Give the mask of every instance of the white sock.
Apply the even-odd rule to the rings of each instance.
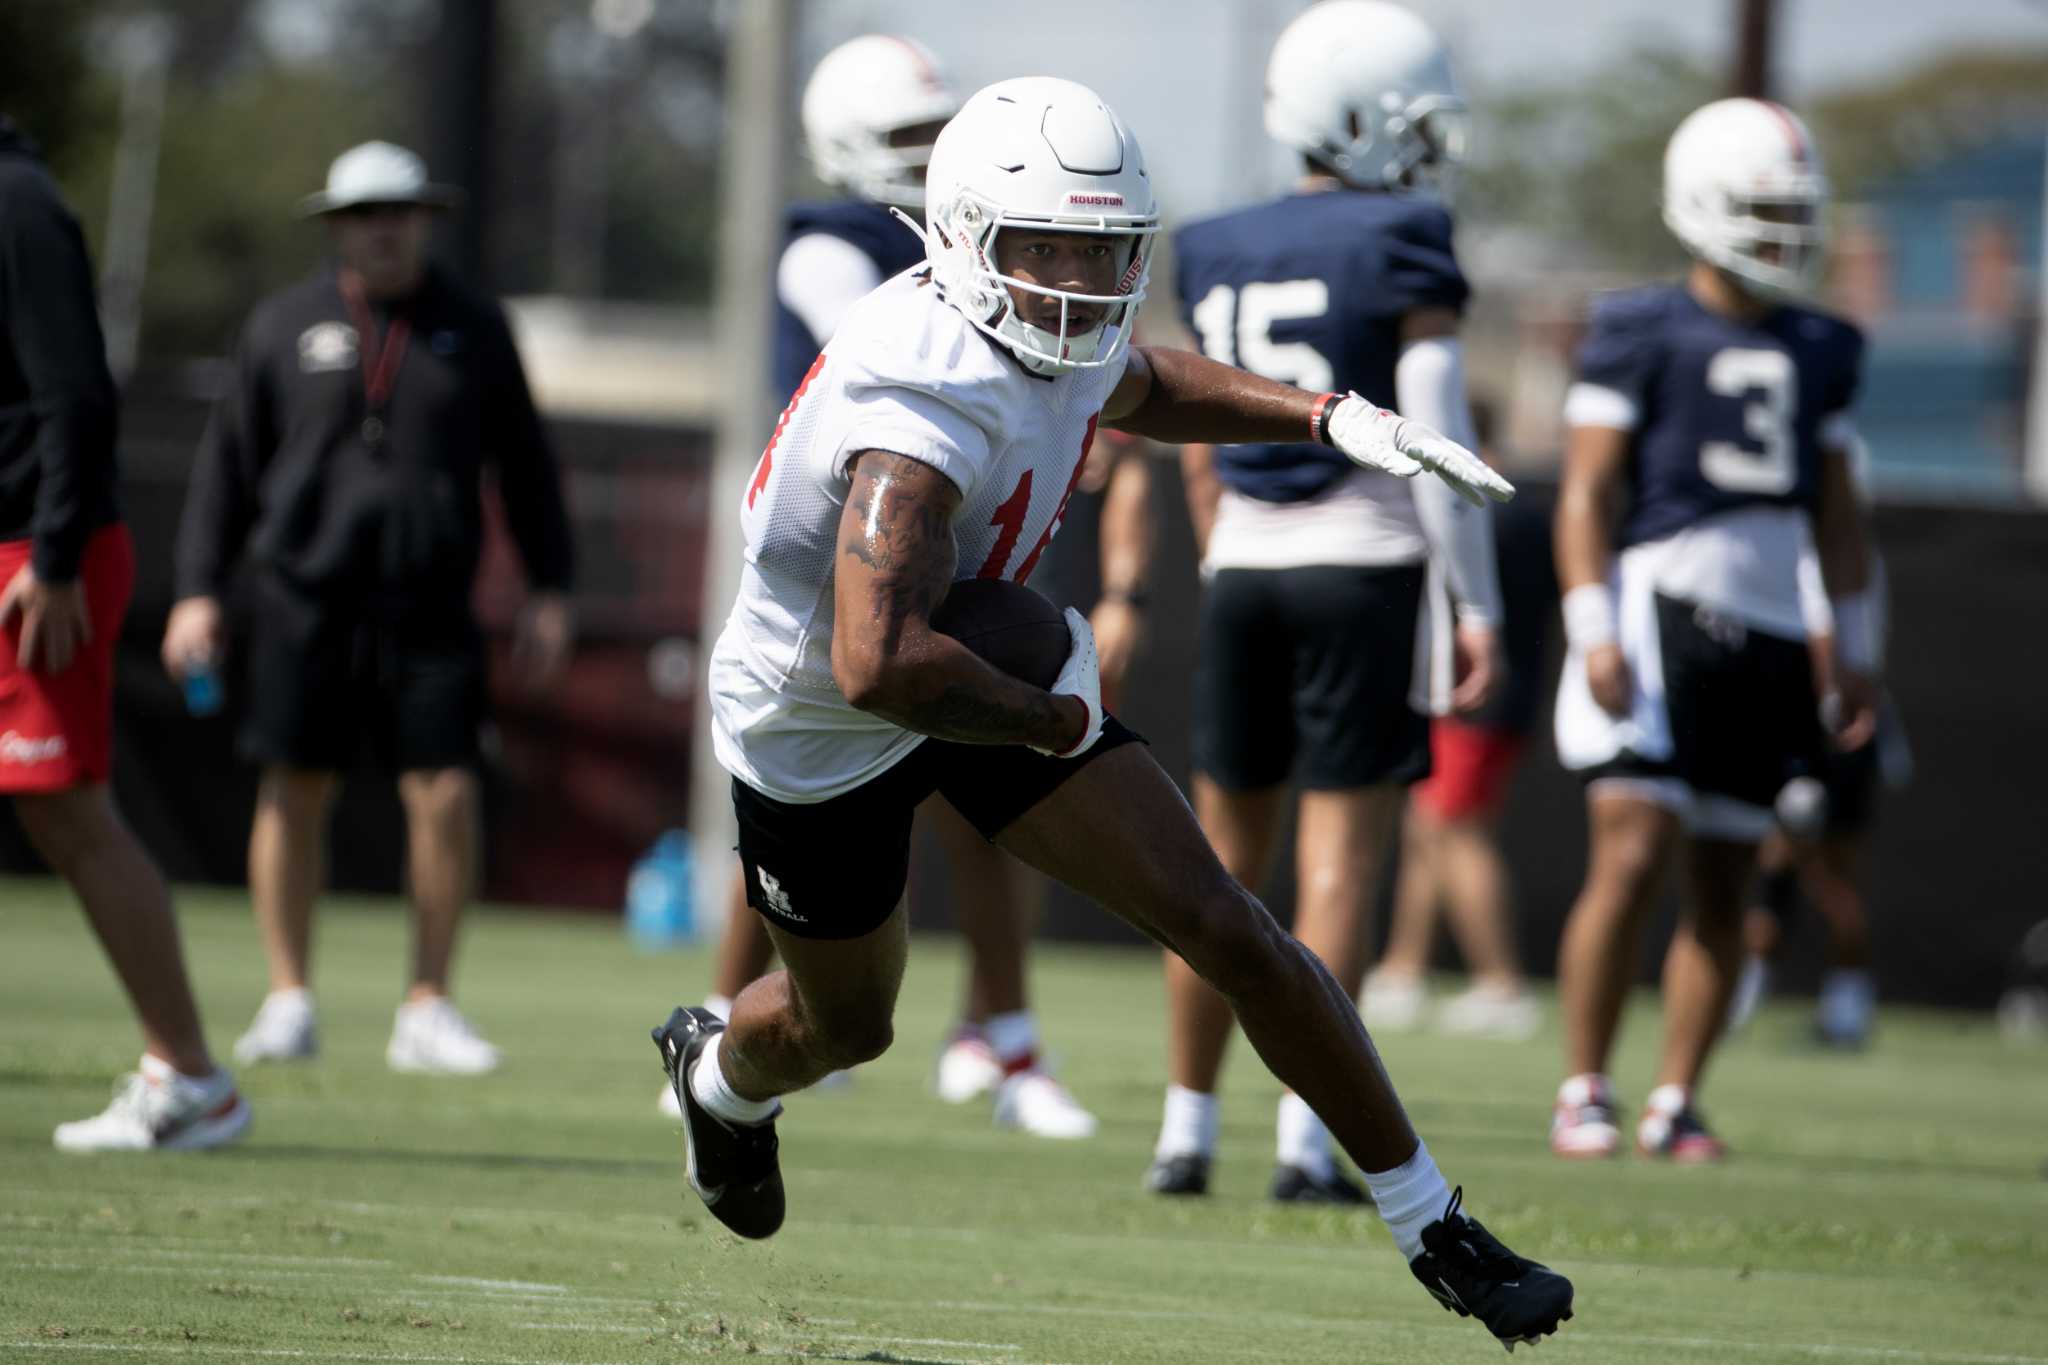
[[[1611,1104],[1612,1087],[1605,1075],[1601,1073],[1581,1073],[1567,1078],[1560,1086],[1558,1094],[1558,1103],[1571,1108],[1578,1108],[1599,1101]]]
[[[303,986],[278,990],[273,990],[268,993],[264,1002],[266,1006],[271,1004],[284,1005],[310,1012],[314,1004],[309,991]]]
[[[1669,1117],[1677,1115],[1688,1106],[1690,1092],[1688,1087],[1674,1083],[1666,1083],[1655,1087],[1645,1099],[1645,1113]]]
[[[1006,1068],[1029,1057],[1038,1050],[1039,1036],[1035,1016],[1029,1009],[991,1015],[982,1026],[982,1035],[999,1060]]]
[[[689,1085],[692,1096],[712,1115],[728,1122],[745,1125],[761,1123],[773,1117],[779,1111],[779,1102],[774,1099],[759,1101],[746,1099],[733,1091],[723,1073],[719,1059],[724,1033],[713,1037],[690,1072]]]
[[[1420,1142],[1414,1154],[1403,1164],[1386,1172],[1364,1172],[1364,1179],[1382,1216],[1404,1258],[1410,1262],[1423,1253],[1421,1230],[1442,1218],[1452,1194],[1424,1144]]]
[[[720,1021],[729,1023],[734,1002],[732,997],[714,993],[706,997],[702,1007],[717,1017]]]
[[[1218,1102],[1215,1094],[1199,1092],[1171,1084],[1167,1090],[1161,1128],[1154,1155],[1162,1160],[1183,1155],[1212,1156],[1216,1145],[1218,1128]]]
[[[1276,1124],[1277,1138],[1277,1159],[1280,1164],[1300,1169],[1319,1182],[1327,1182],[1334,1172],[1327,1129],[1306,1102],[1290,1091],[1279,1101]]]

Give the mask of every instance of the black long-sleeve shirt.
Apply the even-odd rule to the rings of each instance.
[[[431,270],[419,291],[397,306],[412,332],[384,410],[374,415],[368,406],[360,343],[335,274],[330,271],[264,299],[249,317],[237,346],[230,385],[220,397],[195,465],[176,546],[178,596],[218,595],[240,558],[314,596],[428,611],[463,610],[468,602],[482,544],[481,487],[485,464],[494,466],[512,534],[536,590],[563,590],[572,578],[573,552],[559,472],[539,420],[502,309]],[[376,440],[365,435],[365,419],[375,415],[382,427]],[[376,317],[379,336],[389,336],[391,309]]]
[[[75,580],[84,546],[91,532],[118,519],[115,452],[116,402],[97,314],[90,262],[80,228],[28,139],[0,117],[0,541],[31,540],[34,572],[48,582]]]

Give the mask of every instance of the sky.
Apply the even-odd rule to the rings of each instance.
[[[965,90],[1011,75],[1055,73],[1096,88],[1136,131],[1170,215],[1200,213],[1270,192],[1285,182],[1289,160],[1262,136],[1259,107],[1265,55],[1279,29],[1305,6],[1298,0],[1032,0],[1027,4],[950,0],[810,0],[799,37],[799,62],[806,67],[833,44],[866,31],[901,32],[921,39],[941,57]],[[1726,61],[1736,0],[1412,0],[1411,7],[1447,37],[1461,78],[1472,95],[1570,78],[1650,40],[1673,44],[1711,64]],[[1792,101],[1915,67],[1955,47],[2048,47],[2048,0],[1781,0],[1777,65],[1784,97]]]

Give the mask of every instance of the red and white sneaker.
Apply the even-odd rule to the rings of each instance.
[[[963,1032],[955,1036],[942,1051],[937,1064],[933,1084],[936,1095],[947,1103],[962,1104],[994,1092],[1004,1081],[1005,1069],[992,1046],[978,1034]]]
[[[1550,1135],[1550,1148],[1556,1155],[1570,1159],[1601,1159],[1615,1156],[1621,1145],[1617,1108],[1607,1078],[1596,1073],[1569,1077],[1560,1087],[1554,1106]]]
[[[1067,1140],[1085,1139],[1097,1133],[1098,1119],[1078,1103],[1067,1089],[1046,1072],[1034,1066],[1013,1073],[1001,1082],[996,1095],[993,1120],[998,1127],[1014,1128],[1039,1137]]]
[[[1726,1144],[1711,1132],[1684,1087],[1665,1084],[1651,1093],[1638,1126],[1636,1146],[1638,1154],[1647,1157],[1668,1159],[1678,1164],[1708,1164],[1720,1161],[1727,1155]]]
[[[226,1071],[217,1069],[207,1078],[186,1077],[161,1060],[145,1054],[137,1072],[128,1074],[117,1086],[109,1108],[90,1118],[58,1125],[53,1134],[56,1148],[75,1153],[209,1148],[240,1138],[251,1123],[251,1110]]]

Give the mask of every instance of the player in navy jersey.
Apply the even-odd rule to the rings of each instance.
[[[1854,326],[1794,302],[1818,275],[1827,184],[1805,126],[1777,104],[1734,98],[1700,108],[1672,136],[1664,166],[1664,220],[1696,259],[1682,282],[1620,292],[1596,303],[1567,406],[1568,445],[1555,534],[1569,648],[1555,717],[1560,758],[1586,779],[1591,835],[1586,881],[1565,928],[1559,963],[1568,1070],[1554,1109],[1550,1144],[1564,1157],[1606,1157],[1620,1147],[1620,1112],[1605,1069],[1664,866],[1682,851],[1686,906],[1663,966],[1666,1043],[1635,1137],[1639,1152],[1685,1161],[1714,1161],[1725,1153],[1695,1104],[1697,1085],[1723,1023],[1741,960],[1741,910],[1756,851],[1789,784],[1816,771],[1828,742],[1846,750],[1867,743],[1874,723],[1868,546],[1848,467],[1862,340]],[[1836,666],[1827,706],[1815,692],[1797,568],[1810,531],[1836,621]]]
[[[1493,683],[1499,605],[1490,518],[1447,490],[1360,469],[1329,448],[1303,442],[1186,447],[1183,459],[1206,583],[1195,701],[1194,804],[1205,830],[1231,874],[1254,886],[1268,869],[1293,787],[1298,789],[1296,932],[1355,998],[1367,967],[1370,911],[1406,787],[1430,772],[1428,710],[1482,705]],[[1293,194],[1184,227],[1175,241],[1181,311],[1209,357],[1308,388],[1353,389],[1375,403],[1412,413],[1473,446],[1456,328],[1469,291],[1455,256],[1443,182],[1463,155],[1463,106],[1441,41],[1409,12],[1378,0],[1325,0],[1290,24],[1269,59],[1266,129],[1303,157],[1304,177]],[[1205,1194],[1216,1137],[1216,1088],[1233,1018],[1223,998],[1169,952],[1169,1085],[1148,1186],[1161,1194]],[[1297,1095],[1279,1103],[1274,1199],[1359,1204],[1364,1193],[1337,1168],[1325,1128]],[[1454,603],[1425,604],[1432,565],[1446,576]],[[1453,641],[1463,677],[1449,694]]]
[[[794,394],[848,309],[883,282],[926,259],[923,241],[896,213],[923,214],[925,170],[937,132],[958,108],[959,98],[932,53],[910,38],[871,34],[844,43],[823,58],[806,84],[801,111],[808,149],[818,176],[848,197],[792,205],[787,216],[787,242],[777,270],[775,373],[780,395]],[[962,1103],[995,1095],[997,1122],[1040,1136],[1077,1139],[1093,1135],[1097,1121],[1041,1066],[1038,1021],[1028,1005],[1026,970],[1035,903],[1012,858],[984,840],[943,801],[927,801],[918,821],[944,848],[954,888],[974,888],[974,898],[954,897],[969,948],[970,967],[962,1020],[939,1057],[933,1088],[943,1100]],[[774,955],[765,927],[745,903],[744,883],[736,872],[709,1008],[724,1018],[739,991],[766,971]],[[662,1088],[661,1111],[676,1115],[675,1092]]]

